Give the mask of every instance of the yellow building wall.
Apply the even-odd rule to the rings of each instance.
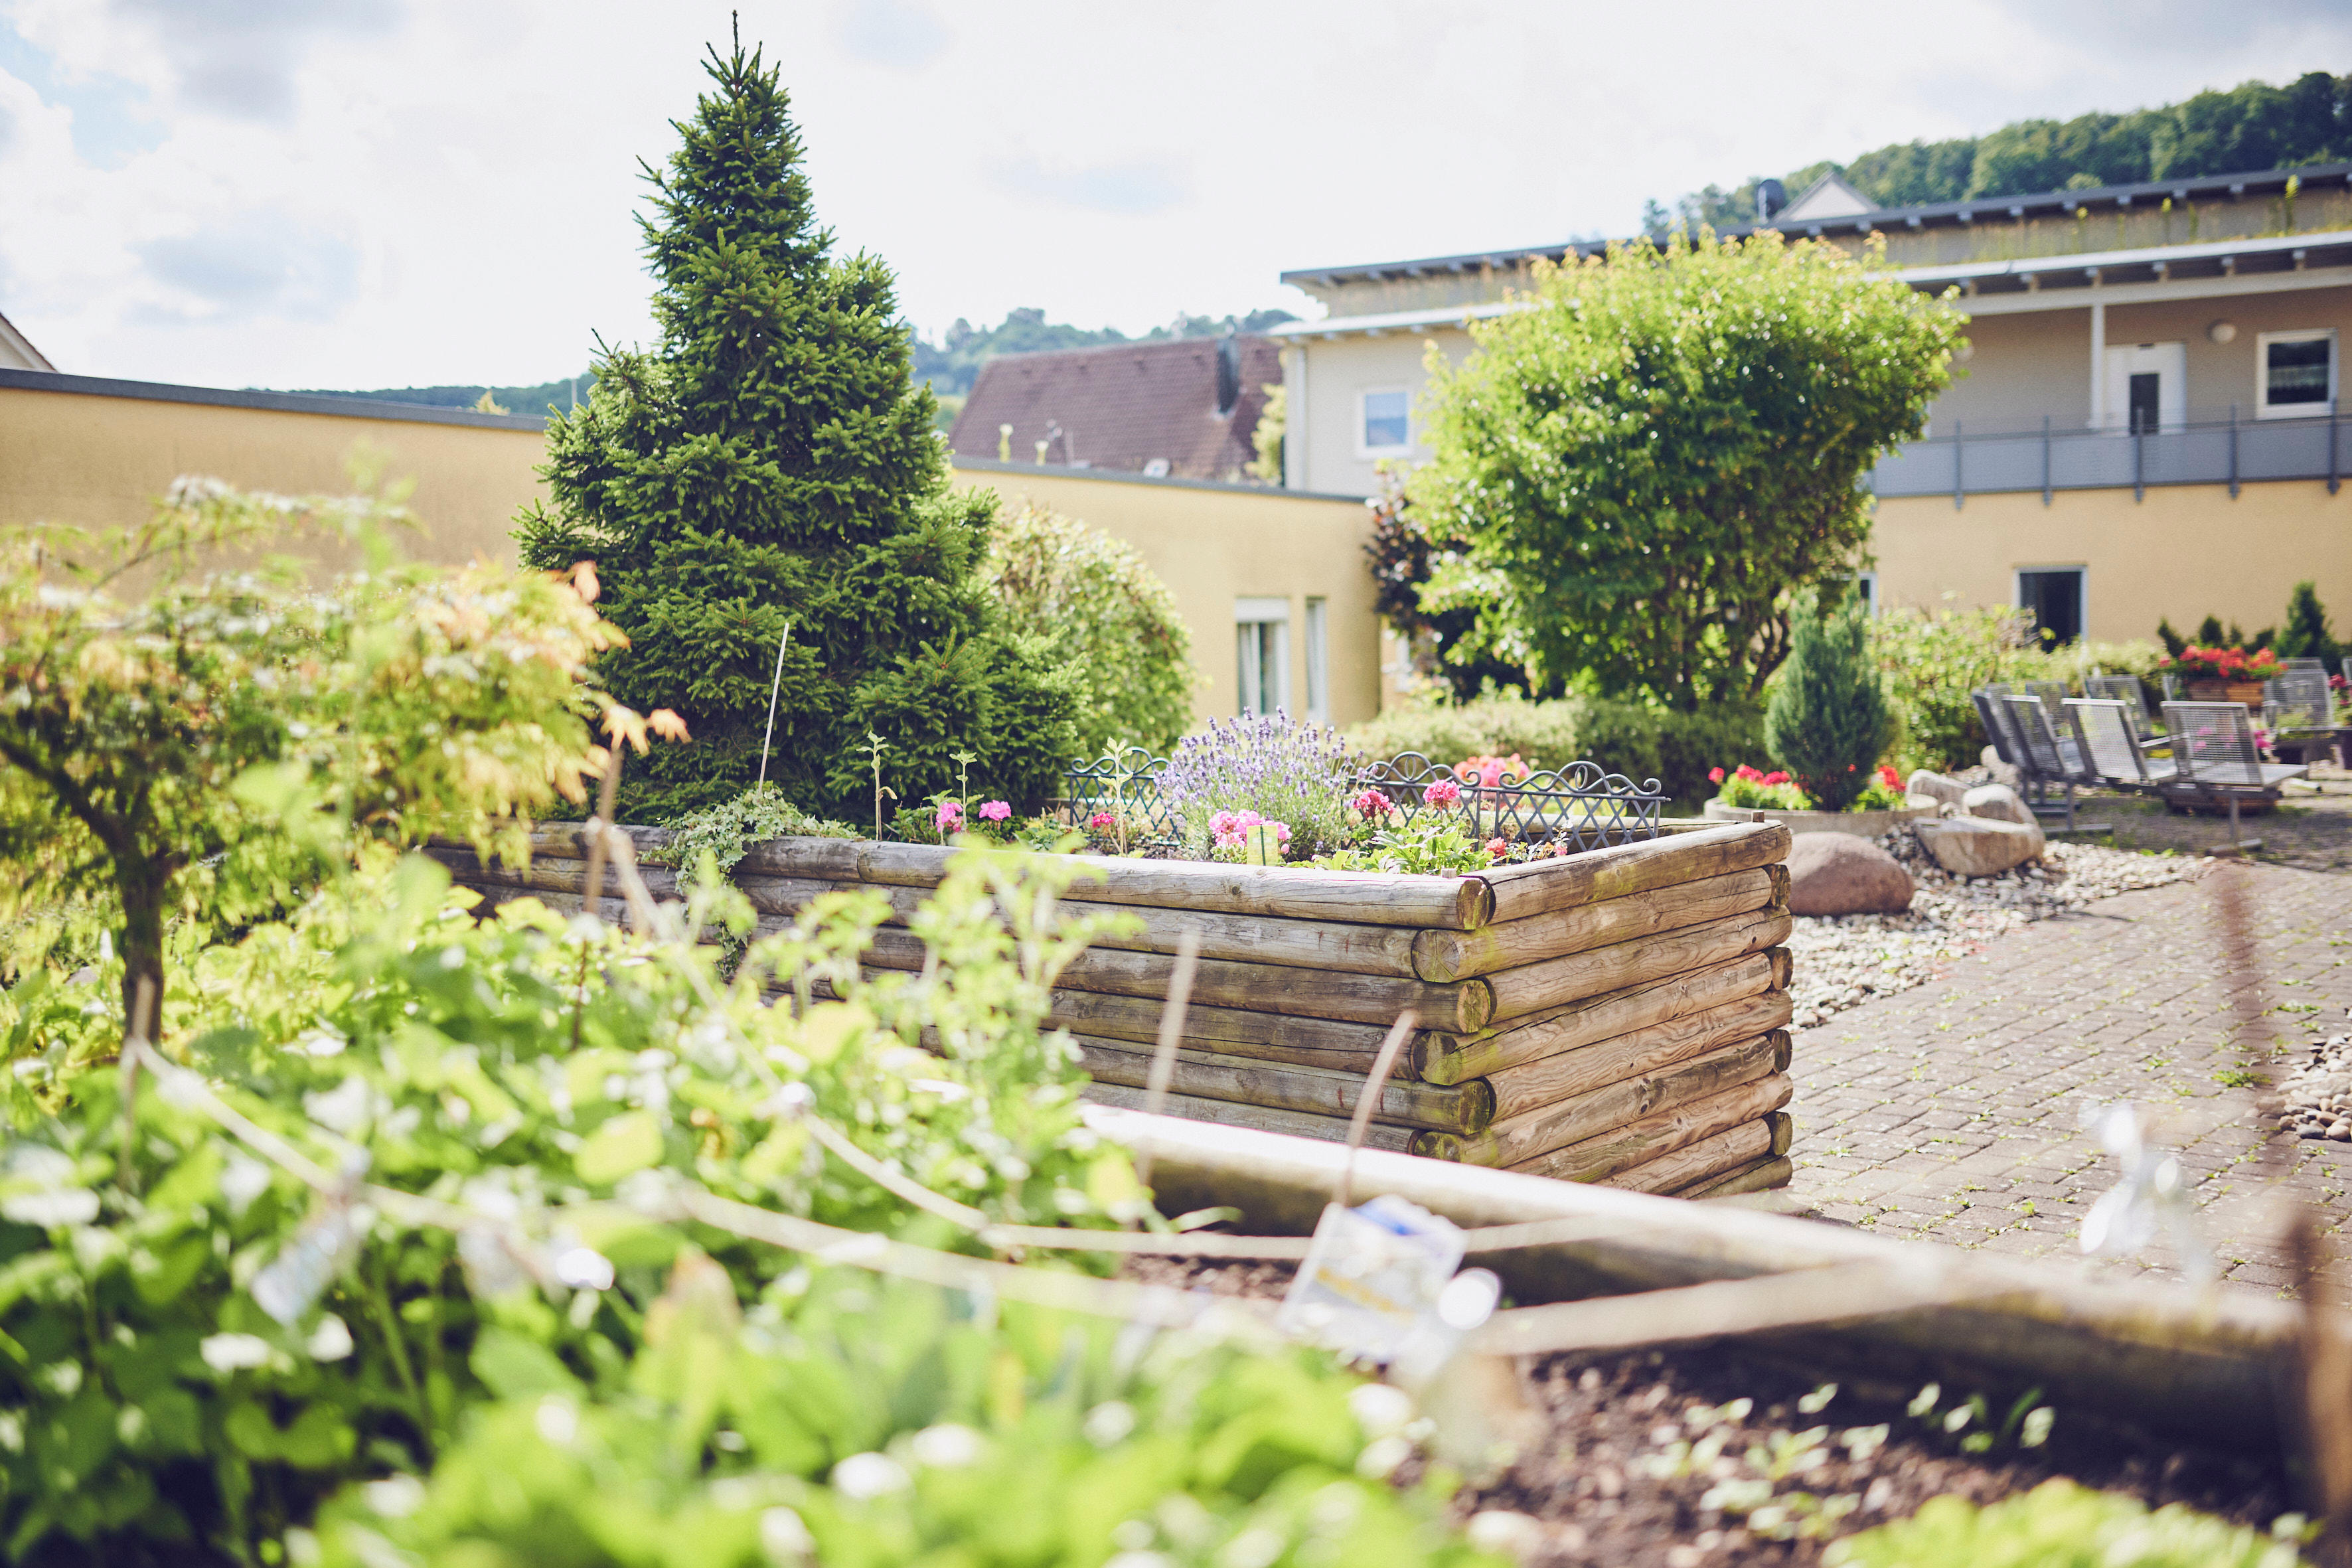
[[[385,481],[414,480],[407,502],[425,531],[399,542],[414,559],[458,565],[480,557],[509,563],[515,558],[510,531],[518,510],[547,492],[534,471],[544,459],[544,437],[539,430],[306,413],[0,386],[0,525],[53,521],[108,531],[144,521],[175,478],[209,475],[241,488],[295,495],[351,493],[352,458],[369,455]],[[341,547],[297,547],[330,572],[357,562]]]
[[[1886,498],[1877,501],[1873,537],[1881,603],[1930,607],[2014,605],[2019,569],[2084,567],[2086,637],[2098,642],[2152,638],[2160,617],[2187,636],[2207,614],[2252,632],[2282,624],[2294,584],[2313,579],[2339,634],[2352,629],[2352,486],[2331,497],[2324,480],[2247,483],[2234,500],[2224,485],[2149,488],[2138,502],[2130,489],[2058,491],[2045,509],[2039,492],[1970,495],[1958,510],[1948,497]]]
[[[1234,630],[1236,598],[1281,596],[1289,600],[1288,689],[1301,708],[1306,689],[1305,599],[1327,600],[1331,722],[1343,727],[1375,717],[1381,702],[1381,637],[1365,546],[1370,535],[1369,510],[1359,500],[1282,491],[1013,466],[959,465],[953,476],[957,489],[993,490],[1008,510],[1031,503],[1082,521],[1133,546],[1168,586],[1191,633],[1193,662],[1202,679],[1194,701],[1195,726],[1238,711],[1239,658]]]

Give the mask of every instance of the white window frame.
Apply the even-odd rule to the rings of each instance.
[[[2029,608],[2023,598],[2023,577],[2030,574],[2072,572],[2077,574],[2077,642],[2089,641],[2088,613],[2088,569],[2086,563],[2063,562],[2019,566],[2013,569],[2012,584],[2012,607],[2021,609]]]
[[[1361,388],[1356,396],[1356,417],[1353,433],[1356,457],[1363,458],[1373,458],[1408,455],[1412,450],[1412,388],[1401,385],[1380,385]],[[1369,421],[1368,405],[1370,397],[1392,394],[1402,395],[1405,401],[1406,437],[1404,443],[1390,446],[1372,446],[1366,441]]]
[[[1317,725],[1330,723],[1330,684],[1328,675],[1328,600],[1319,596],[1309,596],[1304,601],[1304,640],[1307,719]]]
[[[1874,569],[1851,574],[1848,580],[1864,587],[1869,616],[1876,617],[1883,608],[1879,589],[1879,573]]]
[[[2334,406],[2339,395],[2341,349],[2335,328],[2315,328],[2265,332],[2257,335],[2255,361],[2255,403],[2257,418],[2325,417]],[[2268,350],[2273,344],[2322,341],[2329,342],[2327,399],[2325,403],[2272,405],[2269,400]]]
[[[1287,711],[1289,696],[1288,638],[1290,603],[1288,596],[1240,596],[1235,599],[1236,653],[1236,712],[1266,714],[1277,710]],[[1270,692],[1272,703],[1259,706]]]

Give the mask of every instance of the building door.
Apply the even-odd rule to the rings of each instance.
[[[2106,350],[2105,407],[2109,426],[2135,433],[2153,433],[2159,428],[2176,428],[2186,420],[2186,344],[2182,341],[2112,346]]]
[[[2037,631],[2044,647],[2069,645],[2082,637],[2084,619],[2084,569],[2076,567],[2049,569],[2020,570],[2017,574],[2017,604],[2034,616]]]

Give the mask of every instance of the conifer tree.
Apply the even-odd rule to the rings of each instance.
[[[641,224],[655,279],[656,347],[604,353],[588,405],[549,422],[551,506],[528,509],[517,528],[525,563],[556,571],[593,559],[605,591],[598,607],[632,639],[597,666],[604,687],[640,710],[668,706],[687,718],[695,739],[636,763],[620,804],[623,819],[659,822],[739,794],[758,772],[780,637],[790,623],[768,777],[804,809],[834,813],[870,795],[866,735],[882,737],[884,780],[907,803],[954,786],[957,751],[974,752],[973,784],[1017,800],[1048,792],[1074,744],[1075,679],[1037,642],[994,625],[978,574],[995,498],[950,493],[933,395],[912,380],[910,336],[898,316],[892,275],[875,256],[834,256],[831,232],[819,226],[780,73],[738,43],[704,65],[712,81],[665,169],[645,169],[656,195]]]
[[[2283,657],[2329,659],[2336,658],[2342,649],[2330,632],[2326,611],[2315,593],[2315,581],[2304,581],[2295,584],[2291,595],[2285,628],[2277,635],[2273,647]]]
[[[1799,594],[1790,610],[1790,652],[1772,688],[1765,716],[1766,750],[1822,811],[1843,811],[1871,784],[1874,767],[1895,738],[1895,722],[1881,675],[1871,657],[1867,613],[1850,590],[1840,604],[1823,611],[1813,590]]]

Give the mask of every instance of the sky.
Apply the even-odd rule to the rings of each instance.
[[[927,336],[1034,305],[1055,319],[1139,332],[1182,311],[1318,310],[1277,280],[1286,268],[1447,254],[1633,231],[1644,201],[1906,140],[1979,133],[2015,118],[2134,109],[2243,80],[2352,69],[2352,3],[2140,0],[2125,26],[2095,0],[1822,0],[1790,5],[1344,0],[930,4],[924,0],[740,0],[741,36],[781,65],[805,141],[819,213],[844,248],[874,250],[897,270],[902,311]],[[652,334],[635,214],[645,195],[637,161],[667,158],[702,85],[701,49],[729,36],[729,5],[684,0],[0,0],[0,310],[63,371],[203,385],[362,387],[541,382],[581,370],[596,348]]]

